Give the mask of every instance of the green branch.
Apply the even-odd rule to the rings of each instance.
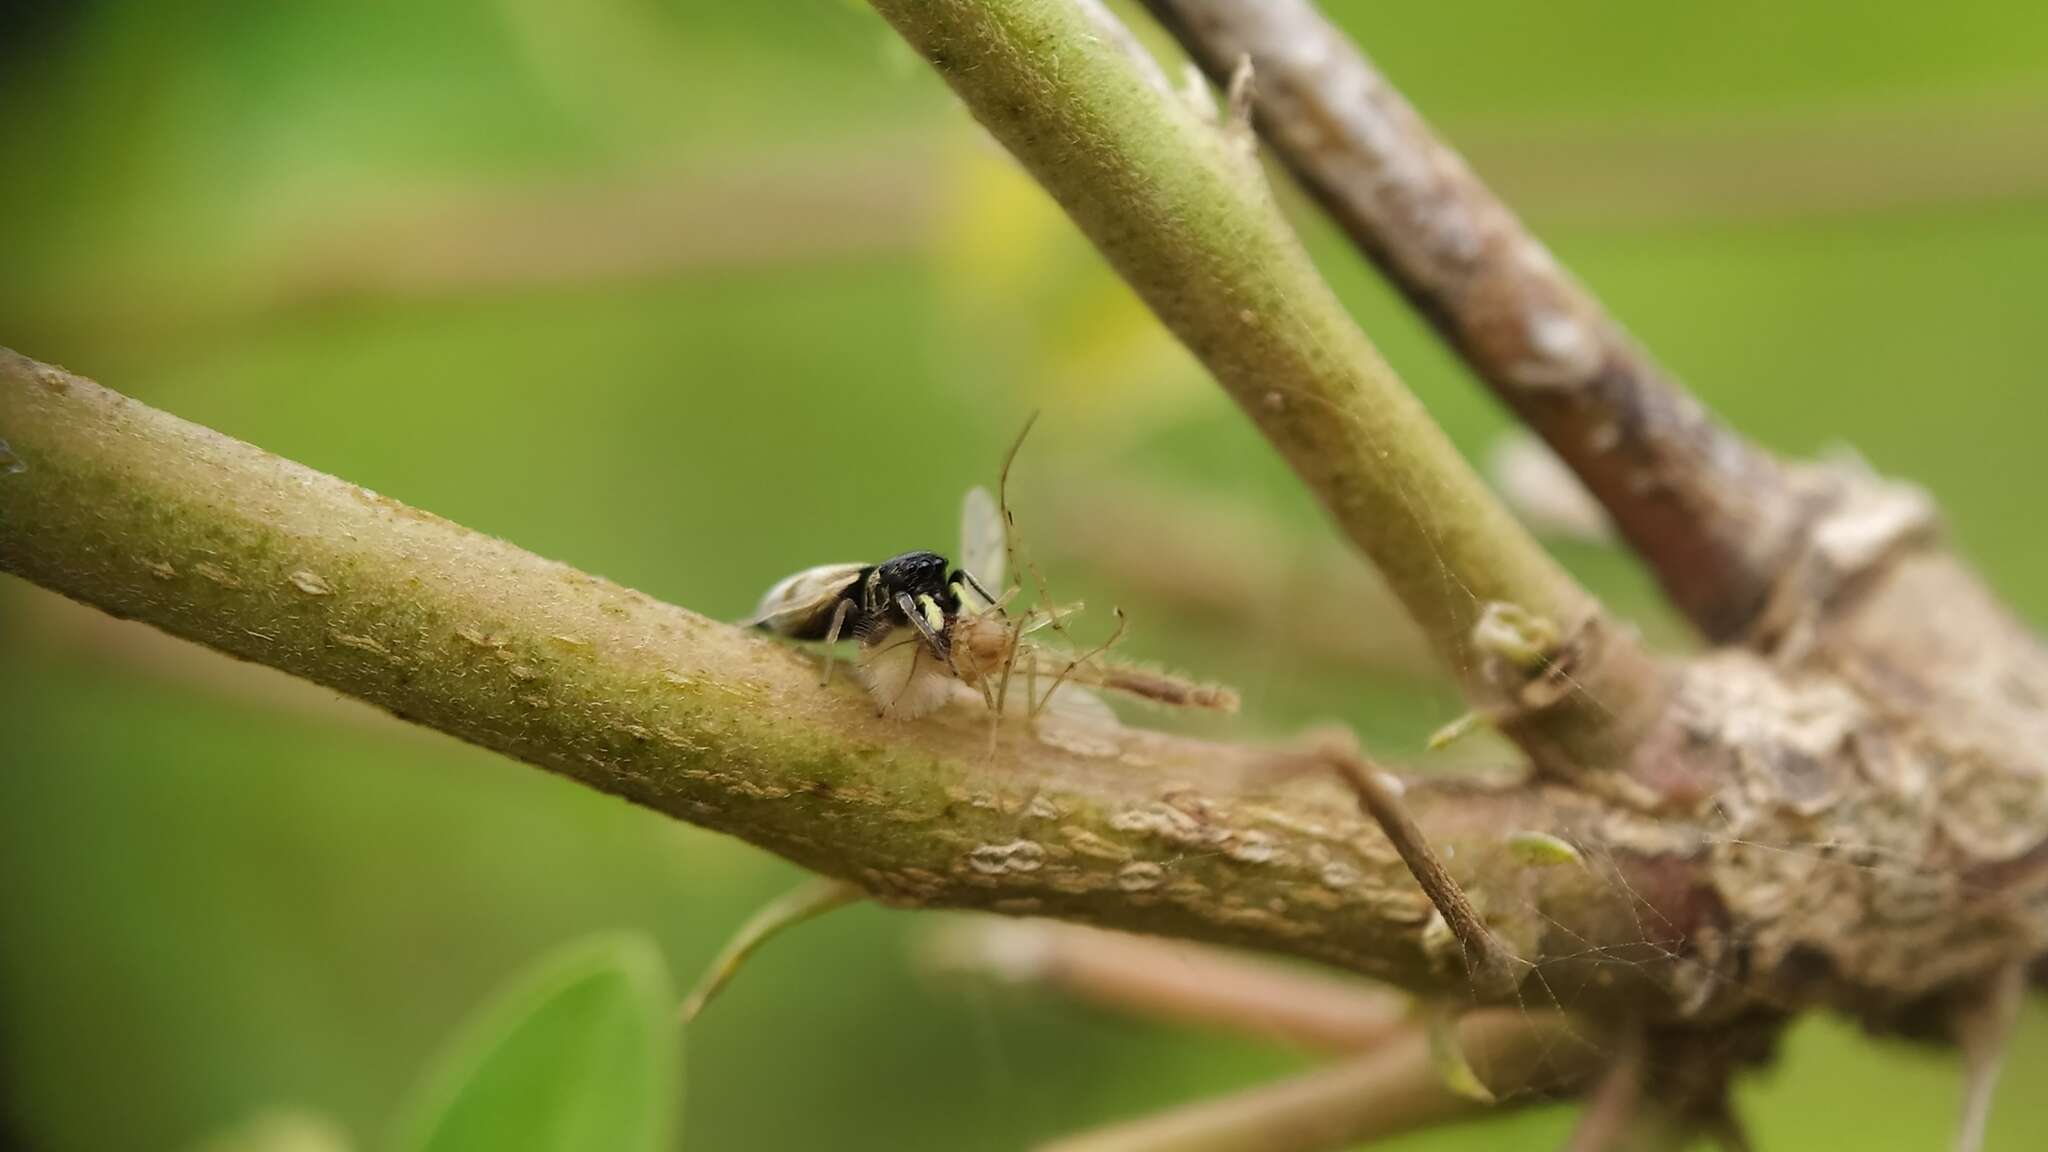
[[[1374,560],[1442,657],[1478,699],[1498,693],[1472,634],[1489,602],[1507,602],[1590,641],[1600,656],[1573,672],[1597,706],[1553,708],[1557,720],[1524,745],[1583,763],[1619,759],[1634,733],[1610,731],[1649,712],[1658,680],[1628,638],[1603,623],[1598,604],[1563,571],[1493,497],[1335,299],[1278,210],[1243,133],[1219,125],[1156,80],[1156,71],[1122,36],[1106,33],[1100,5],[1069,0],[874,0],[874,6],[944,77],[977,118],[1026,166],[1176,336],[1191,349],[1287,459],[1350,538]]]
[[[72,375],[0,349],[0,434],[13,464],[0,467],[0,568],[86,603],[345,692],[427,726],[695,824],[735,835],[896,904],[967,907],[1044,915],[1317,957],[1421,989],[1461,984],[1456,944],[1428,931],[1430,905],[1394,851],[1330,781],[1262,789],[1274,753],[1126,729],[1087,729],[1056,738],[1007,729],[992,752],[986,712],[968,705],[910,724],[881,720],[858,688],[819,689],[815,664],[785,646],[646,597],[139,404]],[[1610,828],[1625,815],[1560,790],[1442,791],[1416,786],[1409,795],[1417,820],[1455,858],[1459,880],[1477,893],[1502,892],[1495,924],[1524,955],[1540,956],[1555,924],[1568,970],[1640,939],[1629,886],[1575,867],[1533,875],[1516,861],[1510,832]],[[1623,965],[1601,997],[1642,994],[1657,965]]]

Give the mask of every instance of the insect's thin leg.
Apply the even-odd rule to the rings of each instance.
[[[989,746],[992,755],[996,742],[995,724],[1000,718],[1000,705],[991,681],[990,670],[983,667],[977,644],[971,638],[963,642],[954,642],[953,628],[969,622],[976,628],[982,625],[981,615],[963,612],[950,622],[946,634],[949,640],[949,651],[953,658],[951,669],[956,678],[969,683],[977,690],[992,717]],[[963,660],[969,665],[964,673],[960,665]]]
[[[1063,626],[1058,605],[1053,604],[1048,587],[1041,571],[1034,563],[1026,564],[1036,586],[1040,607],[1046,612],[1048,624],[1068,645],[1072,645],[1072,639]],[[1051,689],[1042,697],[1036,693],[1036,663],[1028,668],[1031,701],[1030,718],[1034,720],[1050,698]]]
[[[976,686],[982,696],[986,707],[999,718],[999,704],[994,691],[986,677],[979,677],[976,682]]]
[[[1468,977],[1479,990],[1501,993],[1513,992],[1533,965],[1520,957],[1484,921],[1403,803],[1399,780],[1370,763],[1345,743],[1328,743],[1320,752],[1354,793],[1362,811],[1377,824],[1454,935],[1467,959]]]
[[[911,684],[915,680],[918,662],[924,655],[923,647],[914,645],[911,662],[902,683],[898,688],[895,695],[887,706],[880,710],[885,714],[898,705]]]
[[[1022,445],[1040,414],[1035,411],[1030,414],[1006,453],[999,474],[997,498],[999,514],[1002,521],[1006,559],[1006,575],[1013,577],[1019,570],[1016,557],[1017,536],[1014,515],[1007,501],[1007,487],[1010,473]],[[998,720],[1007,704],[1008,689],[1024,640],[1023,620],[1019,619],[1013,626],[997,696]],[[1001,601],[1007,602],[1021,590],[1021,584],[1005,591]],[[1035,682],[1035,674],[1030,672],[1027,694]]]
[[[886,715],[901,697],[915,677],[918,654],[925,648],[922,639],[914,637],[886,642],[886,636],[877,638],[863,647],[864,658],[871,661],[907,646],[913,649],[911,663],[902,681],[897,687],[895,696],[885,703],[880,697],[886,687],[879,672],[868,686],[871,698],[877,702],[877,715]]]
[[[889,703],[890,708],[903,702],[903,693],[907,693],[911,684],[918,676],[918,660],[924,660],[924,649],[912,643],[909,652],[909,670],[903,671],[903,683],[897,687],[897,695]]]
[[[971,639],[963,645],[954,645],[951,650],[955,659],[954,674],[963,680],[970,679],[967,675],[961,673],[958,664],[964,650],[966,660],[971,662],[972,683],[982,697],[985,705],[996,718],[1000,719],[1000,703],[988,669],[983,668],[975,643]],[[992,729],[991,736],[991,750],[994,744],[994,733]],[[977,616],[974,622],[978,628],[980,621]]]
[[[876,707],[876,714],[879,718],[888,716],[891,710],[900,699],[909,682],[908,674],[889,699],[884,700],[881,693],[884,685],[878,675],[870,684],[870,693]],[[910,670],[914,673],[916,656],[913,652]],[[880,651],[893,651],[897,645],[890,645]]]
[[[1038,665],[1035,660],[1026,663],[1026,685],[1028,709],[1027,721],[1035,719],[1045,699],[1037,693],[1038,675]]]
[[[1048,625],[1070,646],[1075,644],[1074,638],[1064,629],[1061,606],[1052,603],[1048,586],[1040,569],[1033,562],[1026,565],[1030,571],[1037,589],[1039,601],[1046,614]]]
[[[999,721],[1007,705],[1007,697],[1012,675],[1015,669],[1023,642],[1024,619],[1020,618],[1010,625],[1009,639],[995,698],[995,710]]]
[[[1007,485],[1011,469],[1023,443],[1039,416],[1038,411],[1032,411],[1005,455],[999,476],[998,489],[998,508],[1003,521],[1007,574],[1017,573],[1014,518],[1007,501]]]
[[[992,759],[997,750],[1002,716],[999,698],[985,676],[976,683],[990,716],[988,735],[988,754]]]
[[[906,638],[886,643],[877,640],[863,649],[867,652],[874,656],[886,655],[906,646],[920,647],[924,644],[921,638],[913,637]]]
[[[850,600],[842,598],[835,609],[825,640],[826,656],[821,681],[821,687],[829,686],[835,659],[836,645],[852,605]]]
[[[1119,608],[1113,608],[1117,623],[1111,635],[1093,649],[1068,662],[1046,694],[1045,700],[1049,701],[1050,697],[1066,680],[1075,669],[1103,654],[1120,639],[1127,625],[1127,615]]]
[[[1074,645],[1074,639],[1064,627],[1059,606],[1052,604],[1049,590],[1041,570],[1033,563],[1026,563],[1037,589],[1038,595],[1049,626],[1070,647]],[[1067,675],[1079,661],[1090,657],[1083,657],[1069,663],[1052,686],[1042,697],[1036,693],[1036,663],[1026,666],[1030,679],[1031,718],[1035,720]],[[1111,643],[1121,634],[1121,623],[1116,634],[1112,636]]]

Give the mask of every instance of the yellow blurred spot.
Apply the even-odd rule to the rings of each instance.
[[[975,370],[955,372],[961,386],[981,394],[994,385],[1079,417],[1070,424],[1121,437],[1139,434],[1218,401],[1195,362],[1111,269],[1054,202],[994,142],[978,134],[961,142],[944,164],[948,184],[937,234],[937,260],[956,327],[949,342],[974,356]]]

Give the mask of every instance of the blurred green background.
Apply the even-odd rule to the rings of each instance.
[[[961,489],[987,480],[1027,410],[1045,411],[1015,476],[1020,524],[1058,587],[1122,601],[1135,618],[1129,649],[1238,683],[1252,734],[1337,716],[1382,748],[1409,753],[1456,706],[1438,684],[1386,664],[1294,654],[1215,613],[1189,620],[1056,543],[1088,500],[1228,501],[1310,556],[1318,517],[1243,422],[870,12],[841,0],[86,1],[0,5],[0,342],[261,446],[705,613],[737,617],[770,581],[802,565],[950,544]],[[0,1112],[21,1145],[54,1150],[188,1148],[271,1109],[323,1116],[359,1148],[382,1146],[404,1089],[457,1021],[525,960],[591,930],[644,930],[686,981],[748,912],[794,879],[781,862],[274,677],[85,612],[14,580],[0,582]],[[1685,5],[1570,0],[1542,5],[1331,3],[1383,66],[1657,352],[1722,412],[1773,447],[1805,454],[1845,445],[1937,492],[1964,547],[2036,625],[2048,616],[2048,548],[2034,535],[2048,404],[2036,377],[2048,283],[2048,6],[2026,0]],[[858,907],[769,948],[691,1035],[683,1144],[692,1149],[998,1149],[1279,1074],[1303,1058],[1253,1041],[1136,1023],[1033,994],[929,975],[914,959],[927,919]],[[1761,1147],[1939,1148],[1955,1116],[1955,1062],[1815,1022],[1741,1096]],[[1501,415],[1320,221],[1296,211],[1330,276],[1396,365],[1475,456],[1505,427]],[[2035,1011],[2010,1063],[1990,1147],[2035,1148],[2048,1127],[2048,1016]],[[1415,1150],[1558,1144],[1572,1117],[1552,1108],[1402,1142]],[[1669,636],[1640,572],[1596,545],[1561,549],[1616,605]]]

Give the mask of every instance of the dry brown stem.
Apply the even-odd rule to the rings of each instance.
[[[1649,358],[1429,127],[1354,45],[1306,0],[1146,0],[1219,84],[1245,55],[1253,61],[1257,125],[1299,179],[1488,383],[1584,480],[1681,609],[1712,639],[1743,635],[1800,547],[1799,534],[1806,512],[1798,492],[1771,458],[1719,423]]]
[[[1466,971],[1481,996],[1507,995],[1518,987],[1531,966],[1516,955],[1486,924],[1403,803],[1404,786],[1382,770],[1344,747],[1327,747],[1322,756],[1358,798],[1361,809],[1369,815],[1397,851],[1460,946]]]
[[[1363,1055],[1285,1080],[1042,1145],[1037,1152],[1327,1152],[1472,1115],[1485,1107],[1444,1087],[1426,1038],[1411,1033]],[[1472,1014],[1459,1024],[1461,1047],[1505,1104],[1538,1102],[1544,1093],[1576,1087],[1595,1065],[1595,1053],[1556,1014],[1491,1011]]]
[[[934,962],[1058,992],[1081,1001],[1150,1018],[1219,1028],[1330,1052],[1360,1052],[1414,1029],[1411,1000],[1393,990],[1212,947],[1039,920],[981,919],[950,925],[931,941]]]

